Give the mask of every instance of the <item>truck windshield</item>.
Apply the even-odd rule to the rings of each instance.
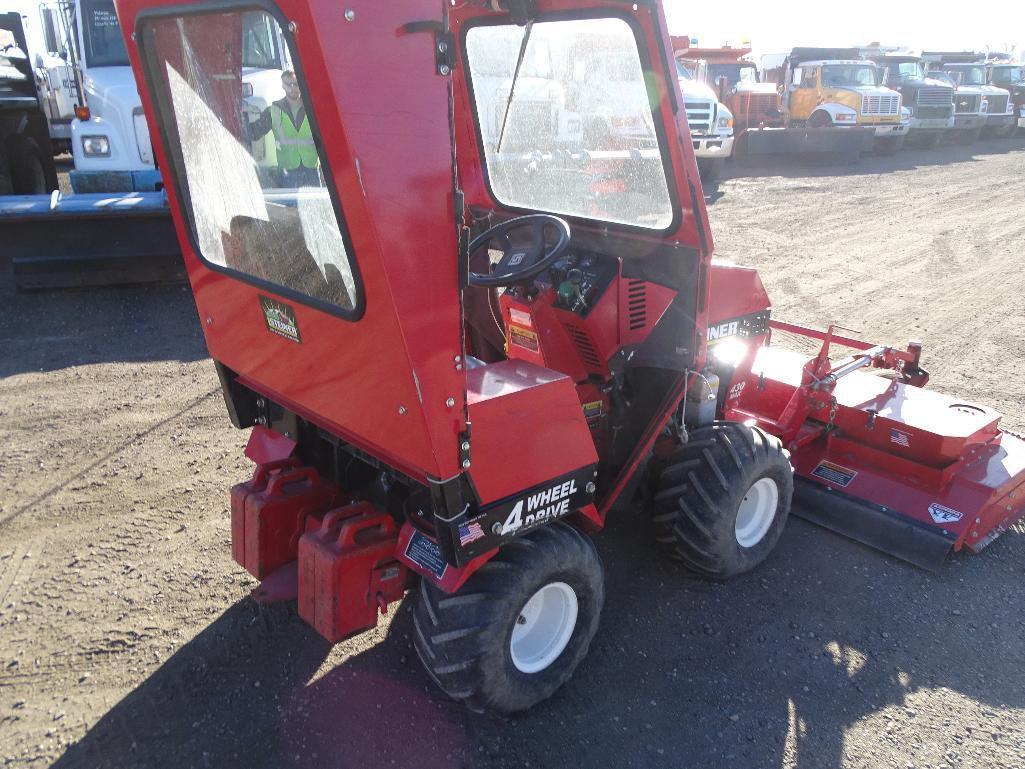
[[[101,67],[128,66],[129,62],[118,20],[112,0],[83,0],[81,4],[83,16],[83,26],[86,64],[91,67]]]
[[[822,68],[822,86],[827,87],[861,87],[877,85],[877,71],[875,67],[870,65],[853,65],[827,65]]]
[[[728,87],[732,88],[739,83],[754,83],[758,82],[757,71],[753,64],[734,64],[709,64],[709,76],[712,84],[716,84],[723,77],[727,77]]]
[[[993,69],[993,82],[1000,84],[1015,84],[1022,83],[1025,79],[1022,68],[1016,67],[998,67]]]
[[[955,72],[961,75],[961,85],[974,86],[982,86],[986,84],[985,68],[980,65],[975,67],[959,67],[953,70]]]
[[[898,78],[921,79],[924,77],[924,69],[921,63],[916,61],[909,61],[907,62],[891,62],[887,64],[888,71],[891,77]]]
[[[466,56],[480,138],[491,191],[498,202],[511,207],[556,213],[660,230],[667,228],[675,219],[663,163],[663,157],[637,43],[630,25],[618,18],[540,21],[526,27],[504,24],[477,25],[467,30]]]

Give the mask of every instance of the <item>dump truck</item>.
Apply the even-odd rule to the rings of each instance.
[[[735,48],[727,46],[720,48],[690,48],[687,54],[705,63],[702,73],[706,82],[715,92],[719,101],[727,106],[734,118],[735,129],[738,136],[749,129],[763,127],[781,128],[786,123],[779,91],[775,83],[763,82],[756,64],[748,58],[751,52],[750,48]]]
[[[661,4],[598,0],[507,0],[467,3],[300,0],[204,4],[166,0],[117,0],[200,319],[232,423],[250,432],[245,452],[256,468],[228,492],[232,557],[257,580],[254,600],[295,600],[298,615],[332,643],[365,631],[412,590],[412,640],[428,676],[446,693],[475,711],[522,712],[554,694],[577,669],[597,633],[604,597],[603,566],[592,540],[614,510],[652,532],[652,544],[696,574],[719,580],[750,571],[770,557],[792,510],[925,567],[938,569],[951,552],[985,548],[1025,513],[1025,440],[1001,429],[997,411],[928,389],[921,342],[890,346],[778,321],[756,271],[713,261],[714,245]],[[260,173],[246,125],[242,60],[244,14],[261,13],[286,39],[314,139],[305,149],[318,165],[318,183],[286,188]],[[568,102],[599,104],[572,91],[599,85],[577,76],[613,52],[622,66],[608,99],[647,100],[648,135],[625,150],[611,137],[588,137],[596,146],[550,149],[556,127],[545,115],[517,109],[517,78],[523,63],[548,46],[574,64],[559,74]],[[511,79],[502,120],[517,137],[537,133],[537,146],[507,150],[481,139],[494,99],[475,88],[477,74]],[[818,347],[810,356],[777,344],[777,333],[797,334]],[[495,42],[513,33],[518,39],[500,72],[494,67]],[[599,34],[604,46],[577,45]]]
[[[880,85],[883,76],[873,62],[861,58],[859,49],[793,48],[784,65],[783,106],[788,126],[816,128],[835,128],[846,130],[856,127],[871,129],[877,148],[885,152],[893,152],[900,148],[910,128],[910,111],[902,107],[900,93]]]
[[[15,12],[0,13],[0,195],[21,194],[45,194],[57,188],[58,182],[46,119],[36,90],[21,15]]]
[[[1016,130],[1025,129],[1025,65],[1004,59],[998,59],[987,63],[988,83],[995,87],[1007,90],[1010,95],[1009,103],[1015,119],[1014,124],[1007,127],[1005,135],[1012,135]]]
[[[903,106],[910,110],[910,120],[908,138],[928,147],[934,146],[945,136],[956,130],[955,121],[954,88],[947,81],[926,77],[925,61],[918,55],[901,52],[887,52],[869,56],[885,73],[884,83],[901,94]]]
[[[678,64],[677,68],[678,82],[683,99],[692,141],[702,180],[709,184],[720,177],[726,161],[733,155],[735,126],[734,116],[730,109],[717,97],[713,89],[708,85],[706,76],[707,64],[701,60],[690,59],[683,55],[687,51],[675,50]]]
[[[962,143],[969,144],[977,140],[985,130],[991,131],[1006,128],[1007,123],[1015,121],[1013,112],[1009,112],[1010,94],[1005,90],[987,85],[987,74],[984,61],[980,62],[980,55],[973,52],[930,52],[923,52],[923,58],[927,63],[927,73],[930,78],[945,80],[955,88],[955,127],[958,132],[958,140]]]

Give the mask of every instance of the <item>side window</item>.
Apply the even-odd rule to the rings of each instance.
[[[170,144],[170,155],[199,255],[210,264],[341,309],[344,313],[358,307],[358,285],[343,230],[327,185],[323,160],[315,139],[309,101],[296,74],[285,57],[285,34],[275,18],[261,10],[243,10],[156,18],[143,25],[144,54]]]
[[[813,68],[803,69],[803,80],[802,85],[806,88],[816,88],[816,74],[817,70]]]
[[[801,86],[804,71],[801,67],[793,69],[792,80],[792,84],[797,87]]]

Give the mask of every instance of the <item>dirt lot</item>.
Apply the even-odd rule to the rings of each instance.
[[[763,569],[727,584],[705,584],[655,556],[644,516],[620,515],[599,540],[607,571],[607,601],[597,641],[576,676],[554,699],[519,719],[476,717],[442,698],[423,673],[410,644],[411,618],[405,604],[373,633],[330,649],[287,606],[260,608],[245,598],[254,582],[230,560],[226,489],[249,474],[241,434],[229,426],[190,298],[182,287],[14,296],[5,277],[0,339],[0,756],[10,766],[107,767],[572,767],[1025,767],[1025,531],[1010,532],[980,556],[954,558],[940,576],[925,574],[795,519]],[[857,168],[775,165],[727,180],[713,194],[712,218],[720,257],[760,267],[778,316],[811,324],[841,323],[877,340],[923,339],[935,387],[1000,408],[1009,427],[1025,429],[1025,269],[1025,148],[997,142],[866,160]]]

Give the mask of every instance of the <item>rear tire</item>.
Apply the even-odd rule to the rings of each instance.
[[[430,677],[452,698],[463,701],[472,711],[521,712],[549,697],[567,681],[585,656],[596,632],[604,597],[602,563],[591,540],[566,524],[556,523],[503,545],[498,554],[474,574],[456,594],[446,594],[424,579],[414,611],[415,647]]]
[[[693,430],[688,442],[676,449],[659,476],[654,497],[654,521],[658,540],[672,557],[703,576],[715,579],[725,579],[751,570],[767,557],[780,538],[788,516],[793,492],[793,470],[779,440],[756,427],[732,422],[716,422],[712,426]]]

